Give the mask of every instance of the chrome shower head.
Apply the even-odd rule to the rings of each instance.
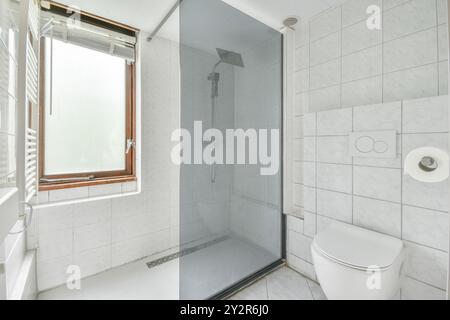
[[[217,52],[220,58],[220,62],[240,67],[244,67],[243,59],[241,54],[234,52],[218,48],[217,47]]]

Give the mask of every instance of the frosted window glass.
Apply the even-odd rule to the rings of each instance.
[[[126,60],[89,49],[54,40],[53,45],[53,102],[50,108],[49,98],[46,100],[45,117],[45,175],[96,172],[125,170],[126,164],[125,150],[126,138]],[[46,48],[50,48],[48,39]]]

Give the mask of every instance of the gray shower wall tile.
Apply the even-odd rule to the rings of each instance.
[[[384,41],[387,41],[402,37],[406,35],[426,29],[437,25],[437,20],[436,1],[422,0],[412,0],[388,10],[384,14],[384,23],[383,27],[384,33]]]
[[[402,102],[391,102],[393,103],[371,105],[360,107],[354,107],[354,131],[371,131],[394,130],[401,134],[402,120]]]
[[[345,222],[352,223],[352,196],[348,194],[341,193],[324,190],[317,190],[317,214]]]
[[[437,36],[436,29],[434,28],[423,31],[385,43],[383,47],[383,69],[385,73],[411,68],[437,62],[437,58],[438,54],[437,49]]]
[[[449,72],[448,60],[446,60],[439,63],[439,95],[447,95],[448,93],[448,70]]]
[[[310,31],[310,40],[313,41],[319,38],[321,38],[334,32],[340,30],[342,25],[341,18],[341,7],[336,7],[338,8],[333,8],[328,10],[321,14],[315,17],[311,20],[309,25]]]
[[[315,235],[317,231],[317,218],[315,213],[313,213],[305,211],[304,214],[304,229],[303,234],[307,236],[308,237],[313,238]]]
[[[353,113],[351,108],[347,108],[343,109],[333,110],[330,111],[317,113],[317,136],[343,135],[348,135],[352,130],[352,113]]]
[[[302,166],[303,172],[303,183],[305,186],[312,187],[316,187],[316,163],[314,162],[303,162],[299,164]]]
[[[307,92],[303,92],[305,93],[297,93],[295,98],[294,115],[297,116],[302,116],[305,114],[308,109],[308,102],[309,96]]]
[[[303,133],[305,137],[316,136],[317,118],[317,117],[316,113],[307,113],[304,117],[304,129]]]
[[[304,148],[303,153],[303,160],[306,161],[316,161],[316,137],[305,137],[303,140],[303,144]]]
[[[404,176],[403,181],[403,203],[408,205],[420,207],[439,211],[448,212],[448,196],[449,192],[448,185],[448,181],[437,183],[425,183],[419,182],[409,176]]]
[[[323,137],[317,137],[317,160],[318,162],[338,164],[352,164],[352,159],[349,153],[349,140],[348,136],[325,136]]]
[[[347,0],[342,6],[342,26],[344,27],[355,23],[367,19],[367,8],[370,6],[377,6],[381,8],[383,0]]]
[[[445,290],[438,289],[434,287],[408,277],[406,277],[403,283],[402,288],[402,300],[445,300],[446,294]]]
[[[409,206],[403,206],[403,239],[419,244],[441,250],[448,251],[449,245],[448,241],[449,233],[449,215],[446,213]],[[433,233],[429,231],[433,229]]]
[[[447,0],[437,0],[437,8],[438,20],[438,24],[440,24],[447,23],[448,19],[448,11]]]
[[[348,165],[343,165],[327,164],[317,163],[317,187],[323,189],[345,193],[350,194],[352,193],[352,166]]]
[[[340,6],[327,10],[305,23],[310,27],[311,38],[305,36],[305,26],[298,27],[298,35],[297,56],[306,56],[308,46],[310,65],[298,64],[296,68],[306,68],[296,73],[298,92],[308,93],[307,103],[309,112],[314,112],[416,98],[447,94],[447,69],[444,64],[438,62],[447,60],[448,52],[445,26],[447,22],[446,14],[441,12],[446,5],[442,0],[435,1],[425,0],[347,0]],[[367,4],[383,6],[383,30],[370,30],[367,26]],[[335,60],[339,60],[342,70],[338,70]],[[309,82],[311,69],[311,87]]]
[[[375,77],[343,83],[342,86],[341,100],[342,108],[345,108],[363,105],[369,105],[383,102],[382,101],[383,95],[382,75]]]
[[[383,79],[383,101],[385,102],[398,101],[408,99],[415,99],[424,97],[437,96],[438,94],[438,67],[436,63],[415,68],[384,74]]]
[[[329,87],[339,84],[341,80],[341,59],[336,59],[310,68],[310,89],[312,90]]]
[[[378,200],[361,197],[354,197],[353,206],[353,222],[355,225],[386,234],[399,238],[401,237],[401,205],[396,203],[389,202]]]
[[[403,102],[403,133],[431,133],[448,132],[449,128],[448,119],[448,96],[441,96],[439,97],[433,97]]]
[[[353,52],[357,51],[378,45],[382,43],[382,30],[371,30],[367,28],[367,24],[366,20],[360,22],[350,26],[346,27],[342,30],[342,54],[347,55]]]
[[[313,213],[317,212],[316,211],[316,189],[314,188],[304,186],[303,189],[303,194],[304,210]]]
[[[406,242],[406,246],[408,251],[407,268],[407,274],[411,277],[428,284],[441,289],[446,289],[447,279],[447,274],[448,254],[442,251],[418,245],[410,242]]]
[[[302,70],[295,73],[295,78],[294,80],[296,93],[300,93],[305,92],[309,90],[309,69],[304,69],[306,70]]]
[[[303,160],[303,139],[294,139],[293,142],[293,160],[295,161],[299,161]]]
[[[309,112],[316,112],[335,109],[340,108],[341,102],[340,97],[341,99],[341,94],[340,85],[327,88],[315,90],[309,92]]]
[[[353,175],[354,194],[360,196],[389,201],[400,203],[401,201],[401,185],[402,173],[400,169],[379,168],[373,167],[359,167],[357,166],[353,168]]]
[[[448,60],[449,53],[448,38],[448,25],[447,23],[438,27],[438,34],[439,54],[439,61]]]
[[[356,80],[363,79],[383,74],[382,73],[382,46],[377,46],[366,49],[357,52],[343,57],[342,60],[342,78],[343,82],[346,82]]]
[[[295,37],[295,46],[296,48],[310,44],[309,43],[309,24],[307,23],[303,23],[296,28]]]
[[[309,66],[309,58],[310,60],[309,53],[309,46],[305,45],[307,46],[303,46],[296,49],[295,62],[295,70],[299,70],[308,68]]]
[[[326,62],[340,57],[341,53],[341,37],[340,32],[335,32],[310,44],[310,62],[311,66],[322,64]]]

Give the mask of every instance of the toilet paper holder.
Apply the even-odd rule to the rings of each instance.
[[[426,156],[422,158],[418,165],[420,169],[426,172],[432,172],[438,169],[438,163],[433,157],[429,156]]]

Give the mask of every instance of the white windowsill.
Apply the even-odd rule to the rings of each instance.
[[[68,205],[96,201],[132,196],[140,194],[140,185],[136,182],[127,182],[125,183],[120,183],[96,186],[90,186],[70,189],[66,189],[46,191],[41,191],[35,201],[34,206],[36,209]]]

